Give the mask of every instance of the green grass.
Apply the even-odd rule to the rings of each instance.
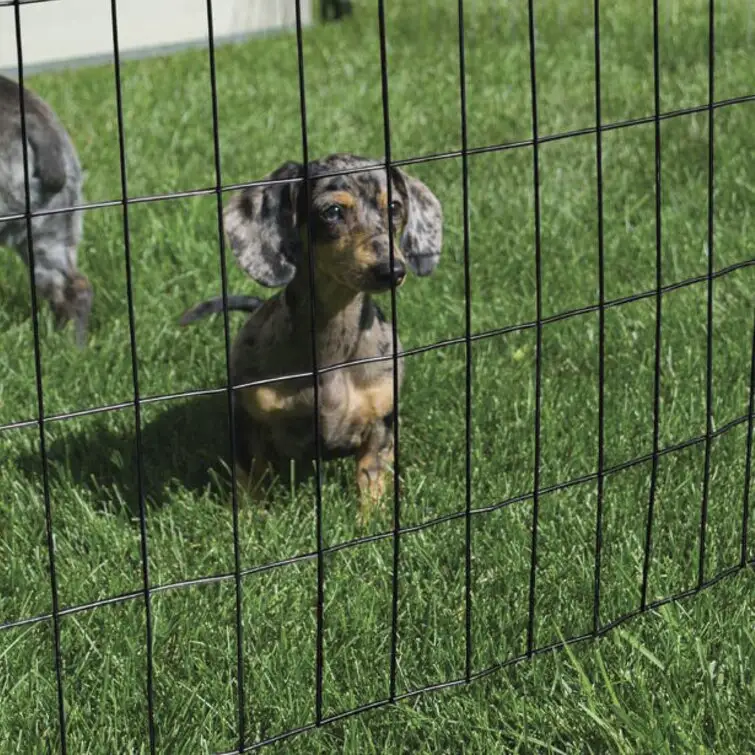
[[[274,745],[269,752],[313,752],[747,752],[755,748],[755,581],[749,570],[722,581],[699,596],[628,621],[600,641],[537,657],[461,689],[428,694]],[[132,408],[46,425],[60,603],[64,608],[141,589],[134,413]],[[143,397],[223,385],[225,370],[221,321],[181,331],[176,320],[185,307],[220,290],[215,198],[204,196],[129,207],[140,390]],[[223,395],[145,404],[142,419],[151,581],[156,585],[233,571],[233,534],[228,489],[225,400]],[[157,750],[166,753],[211,752],[236,746],[235,594],[233,580],[157,592],[152,599]],[[60,623],[69,752],[146,752],[144,603],[137,599],[65,616]],[[166,58],[123,63],[129,194],[142,196],[214,185],[210,89],[206,51],[192,50]],[[243,612],[248,741],[310,723],[314,717],[315,561],[306,560],[243,578]],[[522,148],[470,157],[472,324],[475,332],[533,321],[535,314],[532,151]],[[118,206],[88,212],[80,259],[97,290],[90,347],[81,354],[40,315],[46,414],[130,401],[133,391],[123,256],[123,218]],[[331,715],[388,695],[393,544],[384,539],[332,552],[325,557],[324,715]],[[286,33],[217,49],[223,183],[256,179],[302,152],[295,38]],[[460,149],[456,3],[433,3],[387,3],[392,151],[396,159]],[[464,509],[464,343],[410,357],[401,402],[402,524],[411,526]],[[401,537],[397,693],[464,676],[464,519],[456,519]],[[472,506],[485,507],[533,489],[535,330],[529,329],[473,342]],[[371,3],[360,2],[353,21],[305,31],[309,147],[313,157],[337,150],[381,156],[383,133],[377,25]],[[544,316],[598,302],[595,136],[589,135],[540,146]],[[550,486],[595,472],[598,454],[598,314],[593,312],[543,327],[541,485]],[[529,500],[472,517],[473,667],[477,671],[521,654],[526,646],[532,504]],[[466,22],[470,145],[527,140],[531,132],[526,3],[469,1]],[[597,486],[591,481],[541,496],[535,641],[540,646],[591,631]],[[37,427],[0,432],[0,623],[47,613],[51,607]],[[652,124],[604,133],[605,294],[610,300],[649,290],[655,285],[654,130]],[[607,310],[605,317],[605,454],[608,467],[651,453],[655,304],[650,298]],[[707,113],[663,121],[663,280],[671,284],[707,272]],[[536,3],[540,133],[586,128],[595,123],[591,2]],[[51,622],[0,631],[0,752],[44,752],[59,747]],[[398,302],[401,337],[407,349],[464,334],[461,161],[453,158],[411,167],[444,202],[445,252],[436,275],[403,286]],[[701,282],[664,295],[660,443],[665,448],[705,433],[707,285]],[[696,586],[705,445],[697,444],[660,458],[648,597],[651,601]],[[51,103],[71,131],[88,174],[87,200],[117,200],[120,184],[112,66],[38,75],[29,82]],[[754,258],[755,103],[744,103],[715,111],[715,269]],[[606,623],[639,605],[651,463],[647,461],[606,478],[600,620]],[[652,115],[652,21],[650,0],[603,3],[601,22],[603,119],[613,121]],[[746,414],[749,396],[755,266],[715,280],[713,310],[713,425],[717,429]],[[8,255],[0,282],[1,425],[34,417],[36,398],[26,271]],[[707,100],[707,3],[702,0],[661,2],[662,109],[699,105]],[[712,441],[706,579],[740,562],[746,424],[740,423]],[[315,549],[313,490],[280,491],[266,513],[246,504],[240,512],[240,557],[248,569]],[[716,5],[716,98],[751,94],[755,14],[743,0]],[[326,465],[322,513],[325,545],[392,529],[388,510],[360,531],[349,463]],[[235,267],[229,281],[233,291],[257,290]]]

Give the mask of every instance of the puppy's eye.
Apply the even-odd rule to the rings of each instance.
[[[343,219],[343,207],[334,204],[327,207],[323,210],[321,214],[324,219],[329,222],[335,222]]]
[[[390,203],[390,212],[394,219],[401,217],[402,205],[399,201],[395,200]]]

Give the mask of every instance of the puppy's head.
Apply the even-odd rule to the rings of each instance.
[[[84,347],[87,339],[89,318],[93,301],[93,289],[88,279],[80,273],[76,273],[66,281],[61,300],[51,302],[56,328],[61,329],[70,321],[74,322],[77,346]]]
[[[265,179],[276,183],[246,189],[231,200],[225,212],[225,228],[239,265],[258,282],[267,286],[282,286],[293,280],[297,267],[306,264],[308,226],[316,274],[350,290],[380,292],[402,283],[408,268],[420,275],[430,274],[439,261],[442,241],[442,213],[439,201],[425,185],[396,167],[391,170],[391,201],[389,206],[386,170],[374,167],[377,162],[349,155],[332,155],[309,165],[309,192],[305,191],[302,181],[303,165],[288,162]],[[391,227],[394,235],[394,258],[391,266],[389,236]],[[366,170],[344,174],[338,172],[359,168]]]

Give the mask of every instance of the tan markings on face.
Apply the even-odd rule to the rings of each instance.
[[[353,258],[357,267],[362,269],[367,268],[377,263],[378,259],[373,248],[371,240],[366,233],[355,233],[352,237]]]
[[[386,209],[388,205],[388,195],[386,191],[381,192],[378,198],[378,207],[382,210]]]
[[[356,199],[351,193],[343,191],[339,191],[331,193],[329,196],[333,203],[337,203],[347,208],[354,208],[357,203]]]
[[[381,261],[380,257],[373,248],[376,228],[365,228],[356,213],[350,213],[345,222],[340,225],[340,237],[333,240],[318,242],[315,254],[315,268],[319,276],[341,285],[352,291],[364,290],[369,283],[370,269]],[[326,207],[330,201],[355,210],[359,203],[357,197],[348,191],[337,191],[327,194],[322,209]],[[402,262],[406,262],[397,237],[394,243],[394,257]],[[384,212],[387,205],[387,194],[384,190],[379,196],[378,200]],[[302,240],[306,244],[306,226],[301,226]],[[400,227],[395,227],[396,237],[400,235]],[[318,284],[321,293],[323,289],[322,284]]]
[[[325,275],[336,280],[349,287],[358,290],[365,271],[378,261],[373,249],[368,235],[360,231],[345,232],[341,237],[333,241],[321,243],[317,248],[315,256],[316,267]]]
[[[370,269],[381,261],[375,252],[372,242],[374,237],[361,231],[355,231],[346,234],[337,240],[320,244],[317,249],[315,257],[316,268],[323,274],[355,290],[361,290],[366,277],[370,274]],[[407,263],[400,247],[398,241],[394,241],[394,259]]]

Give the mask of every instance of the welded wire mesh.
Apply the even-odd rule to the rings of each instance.
[[[190,586],[231,581],[235,584],[236,681],[238,732],[236,753],[254,750],[333,721],[436,689],[466,684],[502,668],[564,646],[600,636],[634,616],[695,593],[751,564],[748,554],[755,392],[755,322],[753,328],[748,412],[715,429],[713,422],[713,307],[715,282],[755,263],[747,259],[716,270],[714,247],[715,167],[714,128],[716,111],[755,101],[755,94],[715,100],[715,1],[709,1],[708,101],[696,106],[664,112],[661,108],[659,44],[659,0],[653,0],[653,115],[619,122],[604,122],[601,107],[600,0],[594,0],[595,125],[562,133],[541,134],[538,115],[535,0],[527,0],[532,134],[528,139],[471,148],[468,141],[465,51],[464,0],[458,0],[459,102],[462,149],[392,160],[389,79],[384,0],[377,0],[384,148],[384,160],[374,164],[374,170],[460,158],[463,217],[464,334],[397,353],[398,322],[395,287],[390,293],[394,351],[389,356],[351,361],[350,365],[387,359],[393,362],[395,459],[393,471],[393,525],[390,530],[326,546],[323,533],[320,431],[318,411],[314,416],[316,448],[315,550],[245,569],[239,545],[239,506],[233,468],[233,571],[156,585],[150,579],[147,516],[144,484],[141,410],[146,405],[202,395],[226,394],[231,456],[236,446],[233,391],[282,380],[278,377],[234,386],[231,381],[227,270],[222,214],[224,193],[281,182],[266,180],[224,185],[221,164],[212,0],[207,0],[208,58],[214,154],[214,185],[152,196],[129,196],[116,0],[111,0],[114,79],[117,114],[121,199],[87,203],[75,209],[121,207],[133,392],[130,401],[49,415],[45,411],[36,291],[30,275],[37,401],[36,416],[0,425],[0,431],[38,427],[52,608],[51,613],[1,620],[0,631],[51,621],[52,625],[61,752],[67,752],[60,618],[118,603],[143,600],[145,614],[146,706],[150,751],[155,753],[157,737],[154,715],[153,645],[151,603],[154,595]],[[203,195],[216,197],[218,244],[222,286],[226,385],[220,388],[144,396],[140,389],[128,210],[135,204]],[[139,590],[63,608],[59,601],[45,429],[47,424],[100,413],[133,409],[136,450],[142,584]],[[248,729],[247,715],[255,702],[245,699],[242,585],[243,578],[300,562],[316,563],[316,635],[313,683],[314,718],[296,728],[254,741]],[[475,253],[470,239],[469,156],[522,149],[531,150],[534,208],[535,319],[478,332],[472,330],[470,260]],[[465,346],[465,492],[463,509],[409,526],[401,524],[401,465],[398,402],[398,359],[455,345]],[[330,554],[384,539],[393,543],[389,694],[383,698],[327,717],[323,708],[325,558]],[[464,579],[465,669],[460,678],[399,693],[397,687],[397,648],[402,536],[458,519],[464,519]],[[533,480],[531,490],[485,506],[474,507],[472,491],[472,352],[475,342],[521,331],[535,331]],[[544,316],[541,249],[540,146],[588,134],[595,138],[598,235],[598,303]],[[545,486],[541,485],[542,359],[544,326],[588,313],[598,313],[598,440],[595,472]],[[485,668],[473,667],[472,524],[474,517],[531,500],[531,543],[525,652]],[[539,505],[542,495],[593,481],[597,484],[592,621],[591,632],[542,645],[537,638]],[[654,125],[655,287],[613,300],[606,297],[603,192],[603,137],[605,133],[645,124]],[[655,303],[655,333],[652,452],[611,466],[605,463],[605,317],[607,310],[650,298]],[[703,112],[708,118],[707,273],[668,284],[663,284],[662,157],[661,125],[664,121]],[[659,443],[663,335],[663,303],[665,294],[700,283],[706,283],[706,433],[664,447]],[[659,463],[664,456],[694,446],[704,446],[704,474],[699,516],[698,576],[693,588],[652,601],[649,596],[648,581],[654,542],[653,532]],[[647,463],[651,465],[642,575],[637,608],[601,622],[601,571],[605,480],[619,471]],[[712,443],[740,425],[747,429],[740,560],[709,579],[705,572]],[[301,5],[296,1],[296,27],[303,176],[289,180],[301,183],[307,198],[309,150]],[[288,375],[285,379],[311,377],[317,406],[320,375],[342,368],[344,363],[318,368],[315,335],[315,296],[311,298],[313,372]],[[29,240],[30,270],[35,269],[31,217],[74,209],[31,211],[27,168],[25,213],[0,217],[0,221],[25,219]],[[24,83],[21,0],[0,0],[0,5],[15,7],[19,84]],[[20,101],[25,164],[27,145],[23,97]],[[310,287],[315,288],[314,263],[310,255]],[[391,232],[391,262],[394,254]]]

